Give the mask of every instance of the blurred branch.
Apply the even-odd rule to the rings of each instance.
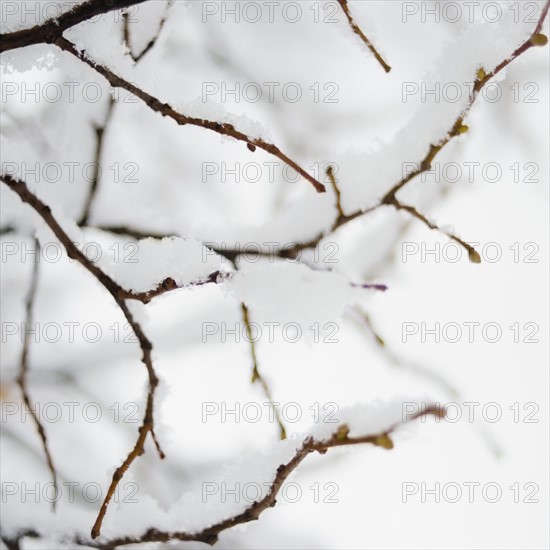
[[[371,42],[356,23],[350,12],[347,0],[337,0],[347,18],[350,25],[353,31],[367,46],[373,54],[377,60],[387,73],[391,72],[391,67],[387,64]]]
[[[91,208],[96,195],[98,187],[100,175],[100,167],[104,143],[104,137],[107,128],[112,119],[115,105],[114,96],[110,95],[106,116],[103,124],[99,126],[95,126],[96,140],[96,145],[94,165],[94,172],[88,196],[85,205],[83,213],[78,223],[79,226],[87,225]],[[131,49],[128,12],[123,12],[123,31],[124,41],[127,43],[130,53],[136,64],[153,48],[161,32],[167,17],[169,7],[173,4],[169,1],[166,12],[161,21],[157,32],[153,38],[138,56],[134,56]]]
[[[173,120],[179,125],[183,126],[188,124],[210,130],[246,143],[249,150],[253,152],[259,148],[274,156],[295,170],[305,179],[311,183],[318,192],[326,192],[323,184],[317,180],[281,151],[278,147],[259,138],[252,138],[236,129],[232,124],[219,122],[187,116],[176,111],[168,104],[161,101],[114,73],[108,68],[89,59],[84,51],[79,51],[72,42],[60,36],[55,43],[59,48],[73,55],[85,63],[108,80],[111,86],[124,89],[140,99],[150,108],[154,111]]]
[[[7,550],[21,550],[20,542],[23,538],[27,537],[32,538],[40,538],[40,534],[36,530],[32,529],[28,529],[26,530],[18,532],[15,537],[9,537],[0,531],[0,538],[7,548]]]
[[[369,315],[359,307],[357,307],[352,310],[358,317],[362,323],[369,331],[373,337],[379,349],[393,366],[407,370],[414,375],[425,379],[438,386],[453,399],[462,403],[463,398],[459,390],[448,380],[443,376],[428,368],[414,362],[409,359],[402,358],[388,347],[383,339],[375,328]],[[504,453],[502,447],[491,432],[482,426],[473,425],[482,441],[489,449],[493,456],[497,459],[502,457]]]
[[[8,225],[0,227],[0,235],[4,235],[9,234],[16,232],[16,228],[10,225]]]
[[[166,6],[164,14],[159,24],[157,31],[151,40],[147,44],[143,50],[137,55],[134,54],[132,50],[130,27],[128,13],[126,12],[123,13],[123,38],[129,50],[130,55],[137,64],[155,45],[167,20],[169,10],[173,3],[173,0],[169,0]]]
[[[260,384],[265,395],[271,405],[279,430],[279,435],[281,440],[287,439],[286,430],[279,410],[272,397],[271,391],[266,381],[259,372],[258,363],[256,352],[256,347],[252,332],[248,307],[243,303],[241,303],[241,307],[243,322],[246,328],[249,341],[252,361],[253,365],[252,378],[252,383],[258,382]]]
[[[30,342],[27,332],[25,331],[20,359],[19,373],[17,377],[16,381],[21,391],[24,403],[32,418],[41,441],[48,467],[52,477],[56,497],[57,495],[57,475],[52,456],[50,452],[46,433],[44,427],[32,405],[27,384],[27,377],[29,370],[29,360],[28,362]],[[34,243],[35,249],[35,261],[33,266],[30,284],[25,306],[26,310],[25,319],[25,326],[30,327],[33,322],[33,311],[38,282],[39,272],[39,263],[38,258],[40,247],[39,242],[35,239]],[[57,498],[53,498],[52,503],[52,509],[55,510]]]
[[[97,192],[100,175],[100,164],[101,162],[103,149],[105,132],[112,118],[115,102],[113,96],[110,96],[106,116],[103,124],[99,126],[95,126],[96,142],[95,156],[93,165],[94,167],[94,171],[87,199],[86,200],[83,212],[78,224],[80,226],[86,225],[88,223],[91,207]]]
[[[414,374],[426,379],[442,388],[449,396],[456,400],[460,398],[459,390],[453,384],[437,373],[425,367],[416,364],[407,359],[407,360],[402,359],[387,346],[384,339],[376,330],[369,315],[361,307],[356,307],[352,310],[361,322],[363,327],[368,329],[376,343],[379,349],[386,357],[392,365],[408,370]]]

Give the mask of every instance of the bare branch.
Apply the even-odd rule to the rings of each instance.
[[[407,370],[415,376],[421,377],[438,386],[456,402],[462,402],[465,400],[456,386],[442,375],[431,369],[417,363],[407,358],[403,358],[389,348],[374,326],[370,317],[362,308],[356,306],[353,310],[372,335],[380,350],[385,356],[392,366]],[[500,458],[504,453],[502,447],[493,434],[483,426],[474,425],[473,428],[496,459]]]
[[[169,10],[173,3],[173,0],[169,0],[166,7],[165,12],[159,24],[157,31],[151,40],[147,44],[143,50],[137,55],[133,54],[132,48],[128,12],[123,13],[123,35],[124,41],[128,47],[132,59],[137,63],[153,48],[156,43],[167,20]]]
[[[385,341],[375,328],[369,315],[361,307],[354,307],[353,311],[361,322],[362,326],[368,329],[380,350],[382,351],[391,364],[409,371],[415,375],[430,381],[438,386],[451,397],[456,400],[460,399],[460,394],[457,388],[450,382],[438,373],[423,366],[414,363],[408,359],[402,359],[387,346]]]
[[[335,194],[336,200],[336,208],[338,213],[338,217],[343,217],[344,213],[341,204],[341,193],[339,188],[337,182],[332,165],[329,165],[326,170],[326,173],[329,178]]]
[[[272,397],[271,391],[266,381],[259,372],[255,341],[253,337],[248,308],[244,303],[241,303],[242,316],[247,332],[248,339],[250,344],[251,355],[253,367],[251,383],[259,382],[265,395],[272,407],[279,430],[279,435],[281,440],[287,439],[286,431],[280,412]]]
[[[29,370],[29,363],[28,359],[30,342],[27,332],[25,331],[20,359],[20,364],[19,373],[16,381],[21,391],[24,403],[27,409],[30,413],[41,441],[48,467],[52,477],[52,482],[57,496],[57,475],[52,456],[49,447],[46,433],[44,427],[32,405],[27,384],[27,378]],[[25,326],[30,327],[33,322],[33,311],[39,276],[39,261],[36,257],[39,253],[40,247],[39,243],[35,238],[35,260],[32,272],[30,285],[26,301],[26,307]],[[52,509],[55,510],[57,498],[53,498],[52,503]]]
[[[174,280],[169,277],[162,282],[154,289],[144,292],[129,291],[120,286],[115,280],[110,277],[85,256],[62,228],[52,214],[51,209],[29,190],[25,182],[17,180],[7,175],[0,175],[0,179],[9,187],[18,194],[22,201],[30,205],[42,218],[50,228],[66,250],[68,256],[82,265],[108,290],[118,303],[124,300],[135,300],[147,304],[154,298],[169,291],[175,290],[183,287],[177,285]],[[217,270],[203,279],[188,286],[200,286],[210,283],[218,283],[226,276]]]
[[[464,120],[469,113],[483,87],[497,74],[512,62],[531,48],[547,45],[547,37],[539,33],[550,8],[550,0],[547,0],[534,31],[530,37],[511,54],[509,58],[500,63],[491,73],[478,72],[469,103],[453,124],[446,136],[439,143],[430,145],[427,153],[420,163],[417,169],[408,174],[398,182],[373,206],[363,210],[357,210],[349,214],[339,214],[329,229],[321,232],[314,238],[308,241],[296,244],[292,250],[284,250],[288,257],[294,257],[304,250],[314,248],[324,239],[332,234],[341,227],[358,218],[369,214],[384,205],[392,205],[395,201],[397,192],[399,191],[419,175],[431,169],[431,163],[444,147],[456,137],[466,133],[469,128],[464,124]]]
[[[352,16],[348,5],[347,0],[337,0],[346,16],[351,27],[353,31],[367,46],[373,54],[377,60],[384,69],[387,74],[391,71],[391,67],[387,64],[371,42],[356,23]]]

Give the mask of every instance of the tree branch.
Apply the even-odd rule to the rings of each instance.
[[[391,67],[387,64],[371,42],[363,32],[357,24],[352,16],[348,5],[347,0],[337,0],[347,18],[350,26],[355,34],[364,42],[380,64],[388,74],[391,70]]]
[[[99,126],[95,126],[96,141],[96,145],[94,161],[94,171],[90,187],[81,218],[78,222],[79,227],[87,224],[89,219],[92,204],[97,193],[100,176],[100,167],[103,150],[105,132],[112,118],[115,102],[113,97],[111,95],[109,102],[105,119],[103,124]]]
[[[81,4],[77,5],[57,18],[51,19],[40,25],[34,27],[0,35],[0,53],[24,47],[43,43],[50,44],[54,43],[62,36],[64,32],[70,28],[96,16],[142,3],[146,0],[94,0],[90,0]]]
[[[249,315],[249,311],[247,307],[244,303],[241,303],[241,307],[243,322],[246,328],[250,345],[251,357],[253,366],[251,383],[259,382],[265,395],[271,405],[279,430],[279,436],[282,441],[287,437],[286,431],[279,409],[273,400],[270,388],[266,381],[262,376],[259,370],[255,343],[252,332]]]
[[[29,365],[28,360],[30,341],[27,332],[25,331],[20,359],[19,373],[17,377],[16,381],[21,391],[24,403],[32,418],[35,425],[42,444],[47,464],[52,477],[52,482],[57,496],[57,475],[52,456],[49,447],[46,433],[44,427],[35,410],[32,406],[27,384],[27,377],[29,370]],[[28,294],[26,300],[26,305],[25,326],[30,327],[33,322],[33,311],[39,276],[39,262],[37,256],[40,250],[39,242],[35,239],[35,257]],[[52,509],[55,510],[57,498],[53,498],[52,503]]]
[[[457,236],[452,233],[444,231],[436,224],[428,220],[426,216],[418,211],[415,207],[403,204],[393,197],[390,203],[393,206],[398,210],[402,210],[407,212],[417,219],[424,223],[428,227],[433,230],[436,230],[440,232],[456,242],[464,248],[468,253],[470,261],[477,264],[481,263],[481,258],[479,254],[475,249],[475,248]]]
[[[159,24],[157,31],[153,37],[139,54],[135,55],[132,50],[131,37],[128,13],[123,13],[123,38],[129,50],[131,58],[137,63],[154,47],[168,18],[168,12],[173,3],[173,0],[168,0],[165,12]]]

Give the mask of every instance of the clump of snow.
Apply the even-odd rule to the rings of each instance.
[[[172,278],[179,286],[184,286],[192,282],[202,280],[220,267],[219,259],[204,247],[200,242],[190,239],[171,237],[160,240],[148,239],[138,241],[130,254],[115,258],[103,254],[98,266],[117,281],[123,288],[137,292],[145,292],[153,289],[168,277]]]
[[[344,275],[333,271],[316,271],[303,264],[278,261],[273,263],[246,264],[228,283],[229,287],[239,299],[251,308],[255,319],[267,319],[273,322],[299,324],[302,329],[306,329],[313,323],[337,320],[348,305],[359,302],[369,291],[354,287]]]
[[[254,502],[263,498],[268,494],[271,483],[274,481],[278,467],[289,462],[307,439],[312,437],[319,442],[328,439],[337,432],[339,426],[346,424],[350,431],[350,436],[365,436],[381,434],[403,424],[407,420],[403,416],[403,403],[414,400],[396,398],[387,402],[376,401],[370,404],[361,404],[338,411],[338,423],[320,421],[304,433],[294,434],[284,441],[278,441],[268,448],[264,449],[240,453],[235,459],[220,470],[202,472],[190,481],[189,488],[167,514],[152,505],[152,501],[144,501],[147,508],[154,518],[156,527],[172,530],[198,531],[206,527],[242,512]],[[122,525],[132,526],[130,512],[123,507],[108,518],[105,533],[114,536],[126,532]],[[238,498],[230,498],[229,491],[237,489]],[[227,490],[227,497],[221,497]],[[121,516],[125,519],[119,523]]]
[[[38,2],[35,0],[20,0],[17,2],[6,3],[2,9],[2,16],[0,26],[0,32],[3,34],[34,27],[42,24],[51,19],[57,19],[62,15],[78,6],[87,0],[74,0],[66,1],[53,0],[46,2]]]
[[[244,114],[240,115],[229,113],[222,104],[213,102],[203,102],[200,97],[192,101],[176,103],[173,106],[177,111],[187,116],[205,119],[212,121],[231,124],[239,131],[253,139],[261,139],[265,141],[270,141],[271,137],[270,132],[260,123],[253,120]]]

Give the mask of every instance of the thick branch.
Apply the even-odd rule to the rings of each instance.
[[[78,5],[66,12],[56,19],[51,19],[42,24],[26,29],[4,34],[0,36],[0,53],[7,51],[32,45],[44,43],[52,44],[62,36],[63,32],[76,25],[102,14],[136,5],[144,2],[144,0],[95,0],[91,0]]]

